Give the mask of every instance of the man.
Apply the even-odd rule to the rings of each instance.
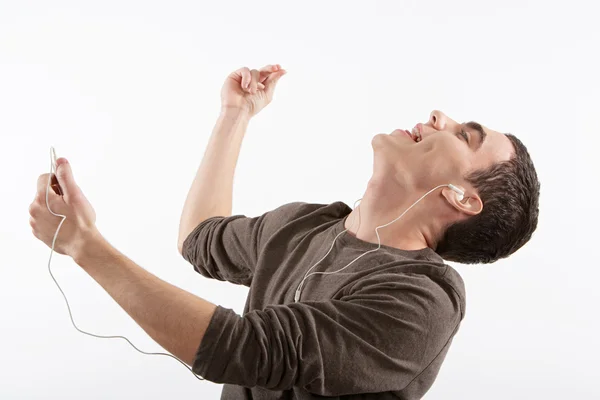
[[[526,147],[512,135],[499,133],[473,122],[461,124],[438,111],[432,112],[428,121],[408,131],[398,130],[373,137],[374,170],[361,202],[354,210],[341,201],[328,204],[292,202],[256,217],[231,214],[233,174],[248,121],[272,100],[276,83],[285,72],[278,64],[256,69],[241,68],[229,75],[222,89],[222,110],[188,196],[181,216],[178,249],[201,275],[250,287],[243,316],[170,285],[141,268],[109,244],[95,227],[95,213],[73,180],[70,168],[61,158],[57,178],[64,195],[51,195],[51,210],[65,215],[63,242],[57,240],[56,251],[73,257],[158,343],[191,366],[196,373],[213,382],[224,383],[221,399],[345,398],[421,399],[433,384],[465,313],[465,287],[460,275],[443,259],[466,263],[490,263],[513,253],[527,242],[537,227],[539,183]],[[30,210],[35,235],[50,246],[57,225],[43,208],[43,186],[50,178],[45,173],[38,182],[38,195]],[[465,192],[461,201],[448,183]],[[400,220],[377,230],[411,208]]]

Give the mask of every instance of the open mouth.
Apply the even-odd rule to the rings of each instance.
[[[408,132],[410,131],[404,130],[403,129],[403,133],[409,137],[410,139],[414,140],[414,139],[410,133]]]
[[[415,142],[419,142],[422,140],[421,129],[421,124],[419,124],[415,125],[410,133],[411,133],[411,136]]]
[[[418,130],[413,129],[412,134],[410,131],[403,129],[398,129],[395,131],[403,133],[406,136],[412,140],[417,143],[420,141],[421,141],[421,136],[418,131]]]

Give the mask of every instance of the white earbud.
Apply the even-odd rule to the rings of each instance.
[[[464,193],[462,190],[455,186],[451,184],[448,184],[448,187],[457,193],[457,197],[456,195],[458,201],[462,201],[464,197]]]

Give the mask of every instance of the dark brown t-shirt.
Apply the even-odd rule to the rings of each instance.
[[[339,201],[329,204],[291,202],[256,217],[241,215],[212,217],[200,223],[183,242],[183,256],[203,276],[250,287],[243,315],[239,315],[229,308],[218,306],[197,351],[192,370],[209,381],[224,384],[221,399],[315,399],[324,396],[343,399],[421,399],[433,384],[465,313],[465,288],[461,276],[430,248],[407,250],[382,245],[380,249],[366,254],[337,274],[311,274],[303,284],[300,300],[294,303],[294,293],[308,270],[331,250],[330,254],[309,272],[332,272],[342,269],[362,253],[378,248],[377,244],[361,240],[348,231],[341,234],[331,249],[335,237],[344,230],[345,219],[353,209]]]

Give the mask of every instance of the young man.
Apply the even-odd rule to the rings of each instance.
[[[223,88],[221,114],[185,204],[180,226],[178,249],[201,275],[250,287],[243,315],[205,300],[157,278],[110,245],[97,229],[95,211],[74,179],[70,164],[63,158],[57,160],[56,184],[50,186],[52,174],[40,175],[35,200],[30,206],[30,225],[35,236],[58,253],[71,256],[78,265],[93,277],[156,342],[191,367],[194,372],[215,383],[224,383],[221,399],[399,398],[420,400],[432,385],[465,313],[465,290],[462,278],[444,259],[465,263],[490,263],[513,253],[527,242],[537,226],[539,183],[527,149],[512,135],[499,133],[473,122],[461,124],[434,110],[426,124],[417,124],[411,132],[399,130],[373,137],[374,169],[361,203],[354,210],[340,200],[330,204],[291,202],[254,218],[230,214],[233,175],[243,136],[250,118],[271,101],[276,83],[285,72],[278,64],[257,70],[242,68],[229,75]],[[57,228],[57,216],[65,217]]]
[[[419,123],[410,131],[400,129],[373,136],[374,170],[359,206],[352,210],[346,203],[318,204],[292,202],[254,218],[231,214],[233,173],[248,120],[272,100],[275,85],[284,72],[278,64],[258,70],[240,69],[228,76],[222,91],[222,111],[186,202],[180,225],[179,250],[201,275],[251,287],[242,318],[231,310],[218,307],[194,360],[194,370],[211,381],[223,383],[223,399],[309,399],[311,394],[326,396],[377,393],[373,398],[420,399],[432,385],[465,312],[465,288],[460,275],[443,260],[465,263],[490,263],[513,253],[529,240],[537,225],[539,188],[536,172],[525,146],[513,135],[500,133],[474,122],[459,123],[439,111],[432,111],[427,123]],[[376,228],[393,221],[430,190],[440,185],[411,208],[402,219],[378,230],[381,246],[379,250]],[[462,202],[447,184],[452,184],[465,192]],[[295,303],[295,293],[302,281],[300,299]]]

